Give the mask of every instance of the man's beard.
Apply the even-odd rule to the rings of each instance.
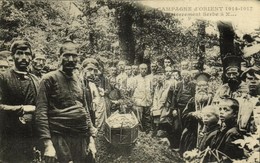
[[[195,101],[199,102],[200,103],[204,103],[208,102],[209,98],[209,95],[205,92],[203,91],[199,91],[201,92],[197,92],[195,95]]]
[[[231,90],[234,91],[237,89],[241,82],[237,79],[228,79],[228,84]]]
[[[252,96],[257,96],[258,92],[258,86],[255,84],[249,84],[249,94]]]

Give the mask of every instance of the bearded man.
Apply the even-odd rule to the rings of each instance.
[[[245,96],[249,93],[249,87],[242,81],[240,76],[241,74],[241,62],[243,61],[241,57],[232,55],[228,55],[224,58],[223,63],[223,67],[225,71],[224,70],[223,78],[223,82],[224,84],[218,88],[214,97],[214,102],[218,103],[218,101],[222,98],[220,97],[224,97],[228,96],[232,98],[244,97]]]
[[[41,81],[39,89],[39,94],[37,98],[36,108],[36,123],[40,139],[44,145],[44,153],[43,155],[46,163],[63,162],[72,162],[76,163],[87,162],[94,162],[93,158],[96,152],[93,137],[96,131],[92,124],[87,103],[85,99],[86,94],[85,93],[83,83],[73,72],[78,62],[78,48],[73,42],[65,42],[60,49],[60,54],[61,68],[53,72],[46,74]]]
[[[195,76],[196,82],[196,86],[195,97],[190,99],[185,108],[182,114],[183,126],[184,129],[181,136],[180,145],[180,154],[182,155],[185,151],[189,151],[195,148],[196,148],[197,144],[198,133],[202,126],[201,127],[202,124],[200,112],[202,108],[211,104],[212,100],[211,94],[209,94],[208,89],[208,83],[210,76],[209,74],[205,73],[201,73]]]
[[[14,41],[10,49],[11,53],[11,56],[14,61],[14,67],[8,70],[4,73],[0,75],[0,135],[3,139],[2,143],[0,146],[0,151],[3,155],[3,162],[31,162],[33,159],[33,147],[35,146],[35,142],[32,140],[35,140],[34,121],[34,115],[38,84],[38,78],[32,74],[28,72],[28,68],[31,61],[34,57],[30,43],[26,41],[18,40],[20,41]]]

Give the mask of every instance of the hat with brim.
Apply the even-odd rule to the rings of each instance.
[[[98,70],[99,66],[99,63],[96,59],[92,58],[89,58],[85,59],[82,63],[82,67],[84,68],[88,66],[89,64],[93,64]]]
[[[89,69],[90,68],[98,70],[98,67],[95,65],[91,63],[89,63],[83,68],[85,69]]]
[[[11,52],[9,51],[1,51],[0,54],[0,58],[6,59],[7,57],[11,56]]]
[[[259,68],[255,67],[252,67],[248,68],[243,72],[242,73],[240,76],[242,80],[246,79],[248,75],[249,76],[255,76],[256,72],[259,71]]]

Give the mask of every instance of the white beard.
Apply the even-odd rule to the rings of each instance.
[[[195,94],[195,101],[199,102],[200,103],[204,103],[208,102],[209,98],[208,94],[204,92],[199,92]]]

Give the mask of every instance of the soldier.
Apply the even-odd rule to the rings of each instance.
[[[109,80],[111,80],[116,79],[113,81],[116,81],[117,73],[117,68],[115,66],[111,66],[113,67],[110,67],[110,71]]]
[[[8,64],[7,57],[8,57],[12,54],[11,53],[10,51],[1,51],[0,54],[0,73],[4,73],[9,67],[9,62]]]
[[[15,63],[14,62],[14,58],[13,60],[12,56],[8,56],[10,57],[7,57],[8,65],[9,63],[9,68],[12,68],[13,67]]]
[[[150,80],[146,78],[148,68],[146,64],[142,64],[139,66],[140,72],[140,74],[135,78],[135,82],[134,87],[135,85],[133,96],[132,95],[133,100],[135,113],[140,123],[141,127],[141,129],[147,133],[151,130],[150,108],[152,104],[152,92],[151,88],[152,88]]]
[[[118,66],[119,73],[116,79],[118,86],[119,90],[120,89],[123,87],[123,83],[127,78],[127,74],[125,72],[125,62],[123,61],[119,61]]]
[[[139,69],[138,65],[132,65],[131,69],[132,67],[132,76],[134,77],[138,75],[139,73]]]
[[[158,63],[159,62],[156,61],[152,62],[150,66],[151,70],[151,74],[147,75],[146,78],[151,81],[152,85],[152,95],[153,95],[156,83],[155,79],[158,72]]]
[[[151,111],[151,115],[153,116],[153,122],[157,125],[159,130],[162,130],[167,132],[167,136],[170,142],[171,147],[176,148],[177,148],[179,143],[177,133],[176,131],[179,129],[180,123],[180,119],[178,119],[178,115],[175,106],[174,108],[175,103],[174,90],[174,81],[171,77],[172,69],[171,67],[166,67],[165,70],[165,79],[164,81],[158,80],[157,85],[155,89],[155,95],[154,93],[153,103]],[[157,131],[156,126],[154,128],[154,136]]]
[[[93,108],[93,100],[96,98],[100,98],[100,95],[96,84],[95,83],[96,77],[97,79],[98,69],[98,63],[96,59],[92,58],[87,58],[82,62],[82,66],[83,70],[82,71],[83,78],[86,94],[85,99],[86,97],[86,101],[89,107],[89,110],[92,122],[94,126],[96,126],[95,122],[96,122],[95,108]]]
[[[37,53],[36,53],[35,57],[32,62],[31,67],[31,73],[38,77],[40,80],[42,76],[42,71],[45,65],[46,61],[46,59],[44,55]]]
[[[184,70],[188,70],[189,68],[189,62],[185,61],[182,61],[181,64],[181,71]]]
[[[95,157],[95,148],[93,136],[95,136],[96,129],[93,126],[89,113],[89,109],[84,96],[83,82],[73,73],[78,60],[78,50],[74,43],[70,42],[65,42],[60,49],[61,68],[44,76],[40,84],[39,93],[37,100],[36,123],[40,138],[44,145],[44,159],[46,163],[53,162],[73,162],[77,163],[84,162],[93,162],[93,157]]]
[[[172,59],[168,56],[165,58],[164,59],[164,68],[169,67],[171,67],[173,63]]]
[[[38,78],[28,72],[29,65],[34,56],[31,49],[31,45],[26,41],[22,41],[21,40],[13,42],[10,49],[12,57],[14,61],[14,66],[3,74],[0,75],[0,105],[1,116],[0,128],[2,135],[3,140],[1,145],[1,149],[3,153],[3,162],[31,162],[33,159],[33,148],[35,145],[34,139],[35,141],[34,120],[33,122],[36,100],[38,84]]]
[[[0,59],[0,73],[4,73],[9,67],[8,62],[4,59]]]

